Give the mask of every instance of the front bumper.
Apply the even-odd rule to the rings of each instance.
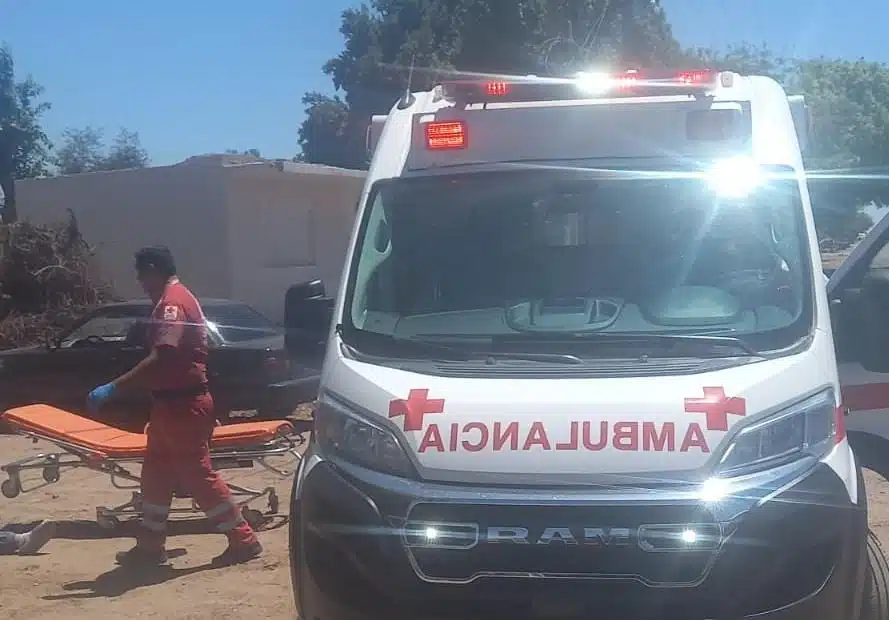
[[[617,618],[694,620],[755,617],[767,620],[835,620],[854,617],[861,598],[867,530],[865,499],[852,505],[843,482],[824,463],[738,500],[721,501],[721,507],[652,490],[621,496],[548,490],[460,489],[441,484],[409,483],[309,456],[309,466],[295,486],[290,546],[294,589],[301,618],[314,620],[429,619]],[[649,524],[673,525],[697,523],[706,540],[696,551],[672,546],[654,549]],[[528,529],[527,543],[492,544],[490,526]],[[450,536],[424,541],[415,536],[419,523],[435,524]],[[563,538],[577,534],[577,544]]]

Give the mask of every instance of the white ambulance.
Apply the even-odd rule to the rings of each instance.
[[[707,71],[664,74],[635,71],[617,75],[583,74],[564,81],[531,77],[445,83],[428,92],[406,94],[368,133],[374,152],[339,292],[321,383],[313,440],[294,482],[291,533],[292,572],[299,616],[308,620],[424,618],[825,619],[885,617],[886,573],[867,569],[867,511],[860,466],[850,448],[845,409],[889,409],[889,346],[871,332],[883,288],[866,261],[854,260],[832,277],[827,295],[801,155],[805,107],[769,78]],[[858,386],[841,399],[833,336]],[[867,442],[866,464],[889,473],[882,438]],[[857,250],[863,257],[883,255],[866,242]],[[869,424],[856,415],[848,428],[863,431]]]

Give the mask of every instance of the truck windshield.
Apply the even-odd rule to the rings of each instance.
[[[702,176],[528,169],[388,180],[375,185],[365,209],[348,284],[343,327],[403,339],[447,341],[528,336],[529,342],[568,337],[601,341],[597,336],[712,335],[740,338],[756,352],[787,347],[809,333],[811,325],[811,270],[804,217],[796,179],[791,174],[774,175],[742,197],[725,197]]]

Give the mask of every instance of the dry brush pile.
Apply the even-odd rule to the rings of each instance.
[[[73,212],[69,211],[69,222],[41,227],[25,221],[13,223],[0,230],[0,350],[43,343],[78,318],[90,307],[109,300],[111,296],[110,288],[90,275],[93,249],[82,237]]]

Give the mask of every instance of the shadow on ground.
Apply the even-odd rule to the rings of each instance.
[[[138,521],[134,519],[122,523],[112,530],[101,529],[95,521],[79,520],[64,520],[56,521],[55,539],[89,540],[125,538],[134,538],[138,532]],[[203,518],[171,520],[168,525],[168,536],[176,536],[210,534],[216,534],[210,522]],[[285,515],[267,515],[265,524],[258,531],[270,531],[278,529],[287,524],[289,518]],[[2,526],[0,530],[18,533],[28,532],[40,522],[30,523],[12,523]]]
[[[92,580],[72,582],[63,586],[64,593],[44,596],[44,600],[51,601],[96,598],[115,598],[135,589],[157,585],[194,574],[216,569],[221,567],[210,563],[198,566],[185,568],[177,568],[168,565],[141,569],[117,566]],[[134,537],[138,530],[138,523],[132,520],[111,531],[101,529],[94,521],[59,521],[55,538],[87,540]],[[205,519],[171,521],[167,531],[170,536],[217,534]],[[268,523],[261,531],[278,529],[288,523],[288,518],[283,515],[268,516]],[[168,549],[168,558],[172,560],[188,554],[185,548]],[[30,530],[35,524],[10,524],[8,531],[24,532]]]
[[[200,566],[185,568],[175,568],[169,565],[140,569],[118,566],[98,576],[92,580],[80,581],[68,583],[63,586],[64,593],[44,596],[43,599],[48,601],[71,600],[97,598],[115,598],[139,588],[158,585],[176,579],[218,568],[218,566],[209,563]],[[176,558],[186,554],[186,549],[172,549],[167,552],[170,559]]]

